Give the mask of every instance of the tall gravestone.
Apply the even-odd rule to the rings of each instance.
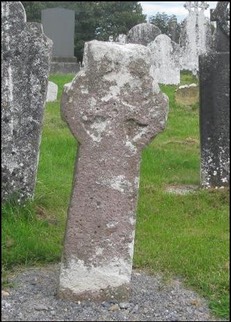
[[[183,6],[190,12],[184,21],[183,21],[180,35],[181,59],[181,70],[187,70],[191,71],[195,74],[197,74],[199,67],[198,63],[199,55],[205,54],[210,50],[211,46],[212,37],[210,23],[205,16],[204,11],[210,6],[205,2],[189,1]]]
[[[179,42],[179,34],[180,30],[178,29],[180,29],[177,22],[177,18],[173,16],[173,17],[170,18],[168,24],[168,28],[169,36],[171,39],[173,41],[178,44]]]
[[[161,34],[161,33],[160,29],[156,26],[150,23],[142,23],[137,25],[136,25],[130,29],[127,35],[127,43],[141,44],[142,45],[146,46],[151,42],[159,35]]]
[[[148,44],[148,48],[149,48],[152,54],[152,64],[155,70],[155,78],[158,83],[165,84],[174,84],[176,85],[180,83],[180,61],[179,63],[180,55],[180,48],[178,44],[174,42],[166,35],[161,35],[156,36],[155,40]]]
[[[216,41],[216,51],[210,53],[199,57],[200,103],[200,129],[201,151],[201,186],[209,188],[229,186],[230,177],[230,150],[229,146],[230,124],[230,57],[229,49],[230,47],[229,15],[228,6],[229,2],[218,2],[216,9],[211,12],[211,19],[217,22]]]
[[[113,42],[102,42],[94,40],[85,43],[84,56],[84,67],[70,84],[64,88],[61,105],[63,117],[67,122],[73,134],[80,143],[74,178],[73,191],[69,207],[63,254],[60,275],[60,283],[58,293],[60,297],[74,300],[89,299],[99,300],[108,299],[123,299],[128,296],[132,268],[133,250],[136,218],[135,214],[139,181],[139,166],[142,148],[148,144],[156,135],[164,129],[167,116],[168,104],[168,98],[160,92],[159,86],[154,80],[151,65],[151,53],[147,47],[135,44],[121,44]]]
[[[53,41],[52,61],[51,68],[51,73],[74,73],[78,72],[79,68],[79,64],[77,64],[77,59],[74,55],[74,44],[75,22],[75,11],[73,10],[61,8],[57,7],[58,8],[53,8],[43,9],[41,12],[41,19],[45,34]]]
[[[25,11],[21,2],[13,2],[5,1],[1,3],[2,21],[2,29],[1,52],[2,60],[1,64],[2,70],[2,101],[1,105],[2,117],[1,121],[2,127],[2,200],[5,201],[12,198],[16,198],[20,201],[29,198],[33,197],[36,177],[42,128],[43,115],[46,96],[51,56],[52,44],[51,40],[44,35],[41,24],[37,23],[27,23]]]

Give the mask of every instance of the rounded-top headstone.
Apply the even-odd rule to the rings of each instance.
[[[154,67],[156,79],[158,83],[165,84],[180,84],[180,64],[179,60],[180,56],[180,46],[172,40],[167,35],[161,34],[156,37],[155,40],[148,44],[147,46],[150,50],[152,54],[152,63]]]
[[[157,36],[161,34],[161,32],[159,28],[153,24],[147,23],[143,23],[139,24],[130,29],[127,36],[127,43],[141,44],[142,45],[147,46],[147,44],[154,40]]]

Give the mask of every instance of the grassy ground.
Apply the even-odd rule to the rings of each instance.
[[[146,269],[152,272],[163,272],[167,277],[176,276],[181,277],[187,285],[193,288],[200,294],[208,298],[212,312],[219,317],[229,319],[229,193],[228,189],[208,190],[199,189],[200,180],[199,175],[200,169],[198,106],[188,107],[182,107],[175,104],[174,99],[175,86],[162,86],[161,90],[169,96],[170,102],[169,115],[166,130],[157,136],[153,142],[143,150],[140,174],[140,187],[137,214],[137,222],[134,259],[134,267]],[[60,261],[67,211],[71,190],[74,165],[77,148],[77,143],[64,122],[60,119],[60,106],[59,101],[62,90],[63,84],[72,80],[72,75],[54,75],[49,78],[59,85],[58,101],[47,104],[45,113],[35,199],[23,206],[18,206],[12,203],[4,205],[2,211],[2,262],[3,278],[14,267],[18,265],[28,266]],[[169,185],[194,185],[198,188],[192,193],[184,195],[173,194],[165,191]],[[182,84],[191,83],[197,81],[186,73],[182,73]]]

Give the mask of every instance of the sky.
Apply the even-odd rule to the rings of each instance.
[[[154,1],[156,2],[148,1],[142,1],[138,2],[142,5],[143,10],[143,14],[147,14],[147,18],[154,15],[158,12],[162,13],[164,12],[168,15],[176,15],[178,23],[179,22],[180,22],[188,15],[188,11],[184,7],[185,1],[167,1],[169,2],[161,1],[160,2]],[[214,9],[216,7],[217,1],[208,1],[209,6],[207,10],[205,10],[205,16],[209,17],[210,13],[210,9]]]

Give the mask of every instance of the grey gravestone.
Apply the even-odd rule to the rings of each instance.
[[[129,31],[127,35],[127,43],[141,44],[142,45],[146,46],[156,38],[157,36],[161,34],[161,33],[160,29],[156,26],[150,23],[143,23],[136,25],[132,28]]]
[[[48,83],[48,88],[47,93],[46,102],[52,102],[57,100],[58,88],[58,86],[54,83],[50,81]]]
[[[43,9],[41,12],[41,19],[45,34],[53,41],[53,46],[51,72],[52,74],[59,73],[76,73],[79,69],[79,65],[77,64],[77,60],[74,56],[74,44],[75,22],[75,11],[58,7],[54,8]]]
[[[135,44],[120,44],[113,42],[102,42],[94,40],[85,43],[84,56],[84,67],[64,90],[61,104],[63,117],[67,122],[73,134],[80,142],[72,195],[69,208],[64,247],[60,276],[60,283],[58,293],[60,297],[75,300],[87,299],[102,300],[116,299],[120,300],[128,297],[131,276],[136,215],[135,217],[139,179],[139,166],[142,148],[148,144],[156,135],[164,129],[168,110],[168,98],[160,92],[159,86],[154,80],[151,65],[151,53],[147,47]]]
[[[230,2],[218,2],[216,9],[211,13],[211,18],[217,21],[217,26],[218,30],[216,35],[221,38],[216,40],[217,51],[206,55],[199,56],[200,102],[200,129],[201,151],[201,185],[208,188],[213,187],[220,187],[229,186],[230,177],[230,150],[229,146],[230,124],[230,59],[230,53],[226,51],[229,47],[229,36],[228,11],[227,7]]]
[[[53,57],[74,57],[74,41],[75,19],[75,12],[76,11],[62,8],[49,8],[41,11],[41,19],[45,34],[53,41]]]
[[[52,46],[52,41],[47,38],[43,33],[41,24],[37,23],[27,23],[25,11],[21,2],[10,2],[6,1],[1,3],[2,21],[2,66],[2,122],[2,200],[6,200],[17,197],[19,201],[33,197],[35,185],[39,153],[39,148],[41,137],[43,115],[46,96]]]
[[[179,29],[177,21],[177,18],[176,17],[172,17],[169,21],[168,24],[168,28],[169,36],[175,43],[179,43]]]
[[[155,72],[155,78],[158,83],[165,84],[175,84],[175,85],[180,83],[180,61],[179,63],[180,55],[180,46],[176,43],[171,40],[167,35],[161,34],[156,37],[155,40],[148,44],[148,48],[149,48],[152,54],[152,64],[154,68]]]

